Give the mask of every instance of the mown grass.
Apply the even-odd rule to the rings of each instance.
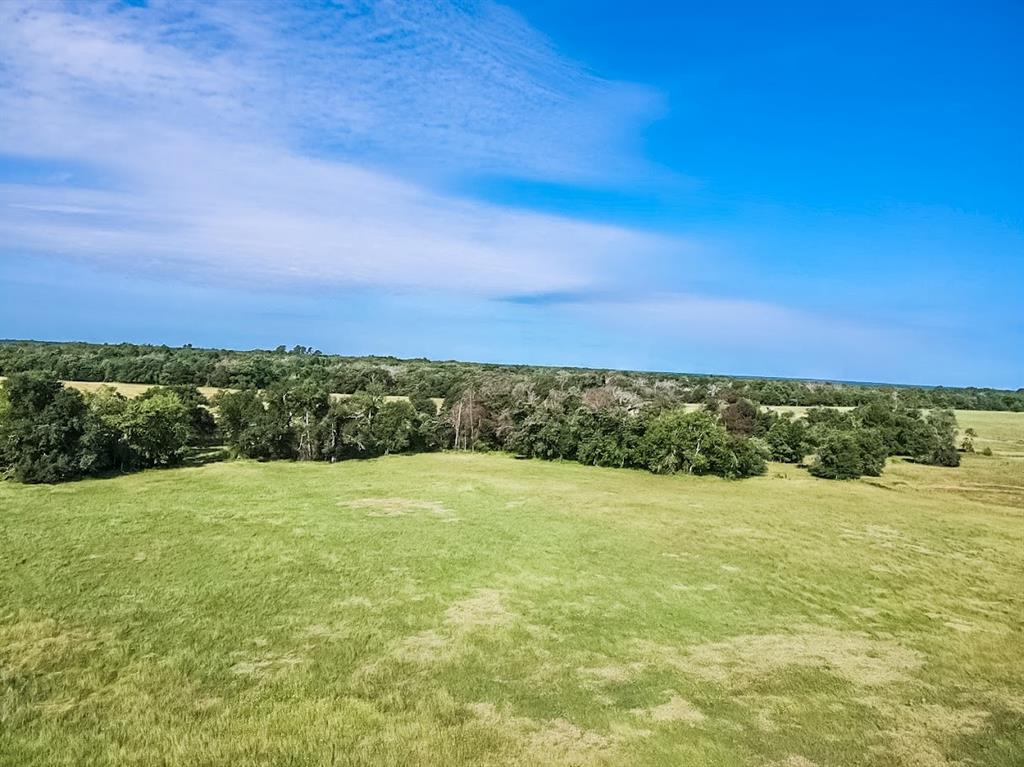
[[[975,420],[996,456],[968,455],[958,470],[894,462],[882,478],[843,483],[814,480],[797,467],[773,465],[766,477],[736,482],[451,453],[326,464],[228,462],[50,487],[0,484],[0,763],[7,765],[117,764],[518,765],[1017,765],[1024,759],[1024,459],[1011,448],[1023,435],[1011,413]]]

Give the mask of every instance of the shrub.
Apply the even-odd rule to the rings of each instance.
[[[54,378],[39,373],[25,373],[11,376],[4,384],[5,401],[3,421],[0,425],[0,466],[8,476],[25,483],[52,483],[75,478],[84,474],[82,440],[88,422],[88,409],[82,394],[65,388]]]
[[[955,415],[951,410],[936,410],[929,413],[926,419],[926,438],[923,443],[922,447],[914,457],[916,461],[938,466],[955,467],[960,464],[960,455],[956,448],[955,441],[957,426]]]
[[[638,449],[639,463],[655,473],[670,473],[715,474],[732,478],[744,477],[763,473],[766,467],[762,455],[748,440],[729,434],[707,411],[689,412],[681,410],[668,410],[658,415],[649,423]]]
[[[787,412],[775,419],[764,438],[772,460],[788,463],[800,463],[810,448],[807,424],[801,419],[794,419],[791,413]]]
[[[169,465],[180,462],[191,432],[188,410],[177,395],[167,390],[149,397],[130,400],[125,408],[119,424],[125,444],[130,452],[140,457],[140,465],[148,466]]]
[[[885,444],[879,434],[870,430],[849,431],[835,430],[825,435],[818,447],[816,459],[810,467],[810,473],[815,476],[830,479],[854,479],[863,475],[878,476],[884,467],[886,456]]]

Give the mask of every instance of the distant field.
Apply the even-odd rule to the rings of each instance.
[[[1010,765],[1024,764],[1024,458],[1017,453],[1024,435],[1016,414],[981,414],[972,423],[998,454],[966,456],[959,470],[893,462],[883,477],[845,483],[815,480],[794,466],[773,465],[766,477],[736,482],[469,454],[441,453],[326,464],[229,462],[48,487],[0,483],[0,765],[756,765],[764,767]]]
[[[126,397],[131,398],[139,396],[153,386],[152,384],[141,384],[135,383],[75,381],[68,380],[63,382],[68,387],[85,392],[94,392],[103,387],[111,387]],[[210,398],[223,391],[232,391],[228,389],[213,387],[200,386],[196,387],[205,397]],[[385,395],[385,401],[408,401],[409,397],[402,395]],[[341,399],[351,397],[351,394],[334,393],[330,396]],[[431,398],[437,408],[440,408],[443,403],[443,398]],[[4,380],[4,376],[0,376],[0,381]]]

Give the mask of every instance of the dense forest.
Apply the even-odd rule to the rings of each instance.
[[[961,392],[1005,394],[1004,406],[1016,405],[1013,393],[984,390],[940,390],[645,374],[604,371],[331,357],[304,349],[241,353],[155,347],[14,343],[0,345],[6,379],[0,390],[0,472],[22,482],[52,482],[178,464],[204,447],[221,444],[233,455],[261,460],[334,461],[441,449],[506,451],[525,458],[573,460],[593,465],[740,478],[765,473],[768,461],[806,464],[812,475],[837,480],[880,474],[889,455],[935,465],[957,466],[961,450],[972,450],[969,432],[957,449],[957,423],[953,411],[932,401],[926,412],[915,405],[919,397]],[[63,385],[59,379],[86,380],[98,378],[156,384],[137,399],[128,399],[107,386],[86,394]],[[784,394],[802,404],[825,395],[853,408],[813,407],[801,418],[763,408]],[[195,386],[212,385],[223,389],[208,401]],[[754,395],[772,393],[767,401]]]
[[[857,406],[892,399],[905,407],[1024,411],[1024,388],[1015,391],[980,388],[919,387],[815,381],[743,378],[712,375],[485,364],[386,357],[350,357],[329,355],[301,346],[265,351],[245,351],[125,344],[101,344],[0,341],[0,375],[41,370],[59,379],[68,380],[263,389],[288,380],[311,380],[337,394],[376,389],[385,395],[449,398],[470,387],[497,378],[529,384],[535,392],[581,390],[610,385],[643,401],[664,404],[702,403],[710,399],[741,397],[765,405],[817,406]]]

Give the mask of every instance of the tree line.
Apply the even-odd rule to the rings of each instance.
[[[294,379],[312,379],[323,383],[331,392],[351,394],[363,390],[380,389],[384,394],[444,398],[495,376],[532,384],[538,390],[578,388],[582,390],[609,384],[631,392],[644,400],[675,404],[693,404],[736,396],[772,406],[860,406],[879,400],[895,399],[907,408],[941,408],[1024,411],[1024,389],[920,387],[751,378],[675,373],[653,373],[591,369],[484,364],[387,357],[350,357],[326,354],[303,346],[247,351],[126,344],[52,343],[24,341],[0,341],[0,375],[35,370],[48,372],[58,379],[103,382],[124,382],[163,385],[209,386],[218,388],[261,389]]]
[[[157,386],[130,400],[108,387],[87,395],[65,387],[51,374],[33,372],[10,375],[0,390],[0,472],[22,482],[52,482],[181,463],[191,450],[221,443],[237,456],[263,460],[333,461],[442,449],[509,452],[527,458],[570,460],[592,465],[741,478],[765,473],[768,461],[807,463],[813,475],[838,480],[880,474],[889,456],[900,455],[928,464],[956,466],[961,458],[955,444],[957,425],[952,410],[932,410],[925,414],[894,399],[873,401],[845,412],[830,408],[811,408],[804,419],[771,411],[731,390],[694,408],[667,397],[641,397],[634,389],[610,383],[580,388],[569,379],[544,389],[529,377],[492,374],[449,392],[440,409],[424,394],[388,401],[379,382],[346,398],[333,393],[326,374],[277,381],[266,387],[224,391],[208,402],[192,385]]]
[[[217,439],[217,424],[200,394],[192,387],[153,387],[136,399],[129,399],[106,387],[95,393],[84,394],[66,387],[59,381],[43,373],[19,373],[8,378],[0,391],[0,471],[9,478],[30,483],[54,483],[89,476],[129,472],[151,467],[175,465],[182,461],[188,448],[210,444]]]

